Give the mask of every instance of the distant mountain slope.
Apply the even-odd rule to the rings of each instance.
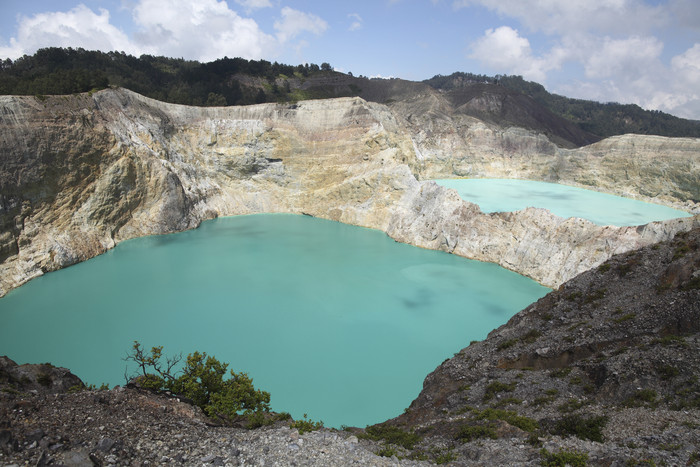
[[[634,104],[604,103],[579,99],[574,99],[550,93],[540,84],[524,80],[521,76],[501,76],[491,77],[458,72],[448,76],[438,75],[424,82],[437,89],[450,91],[487,85],[497,85],[530,97],[554,113],[574,123],[582,130],[596,135],[602,138],[629,133],[677,137],[700,137],[700,121],[684,119],[658,111],[645,110]]]
[[[47,48],[13,61],[8,59],[0,63],[0,95],[29,95],[70,94],[102,89],[111,86],[123,87],[163,102],[199,106],[243,105],[270,102],[295,102],[301,100],[358,96],[369,101],[388,104],[398,101],[407,102],[419,98],[443,101],[439,106],[449,113],[468,115],[502,127],[516,126],[542,133],[559,146],[568,148],[586,145],[612,135],[632,133],[680,137],[700,137],[700,122],[681,119],[661,112],[646,111],[634,105],[606,104],[572,99],[550,94],[540,85],[515,76],[492,77],[462,73],[434,77],[421,83],[397,79],[372,79],[336,72],[329,63],[291,66],[263,60],[249,60],[227,57],[207,63],[146,55],[137,58],[121,52],[102,52],[79,49]]]
[[[445,97],[462,113],[501,125],[511,125],[533,130],[543,133],[551,140],[560,146],[570,146],[567,142],[577,146],[587,145],[599,141],[601,137],[583,130],[579,126],[552,112],[544,106],[528,96],[505,87],[481,83],[475,83],[468,86],[453,88],[444,92]]]

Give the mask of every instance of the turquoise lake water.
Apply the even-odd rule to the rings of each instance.
[[[0,298],[0,352],[19,362],[48,362],[69,368],[89,384],[124,384],[125,356],[135,339],[147,348],[162,344],[167,355],[201,350],[231,364],[232,370],[249,372],[256,387],[271,392],[273,410],[324,421],[327,426],[364,426],[399,415],[418,394],[427,373],[473,340],[478,340],[550,290],[531,280],[500,267],[394,242],[382,232],[304,216],[274,214],[222,218],[203,223],[198,230],[126,241],[99,257],[38,278]]]
[[[646,224],[650,222],[691,216],[689,213],[660,205],[565,185],[535,181],[507,179],[440,179],[434,181],[443,186],[456,189],[463,199],[478,204],[483,212],[510,212],[532,207],[544,208],[563,218],[575,217],[587,219],[599,225],[633,226]]]

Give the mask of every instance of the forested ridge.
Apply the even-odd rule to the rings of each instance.
[[[200,106],[243,105],[270,102],[293,102],[298,100],[350,96],[359,96],[373,101],[379,96],[389,97],[379,82],[400,80],[370,80],[334,71],[329,63],[291,66],[268,61],[226,57],[207,63],[181,59],[143,55],[136,57],[120,52],[104,52],[67,48],[45,48],[37,51],[34,55],[0,61],[0,95],[33,95],[37,96],[89,92],[112,86],[123,87],[152,98],[171,103]],[[566,97],[550,93],[540,84],[524,80],[521,76],[489,76],[458,72],[448,76],[438,75],[422,82],[437,90],[448,91],[476,85],[494,85],[528,96],[551,112],[572,122],[582,130],[600,137],[631,133],[679,137],[700,137],[700,121],[683,119],[658,111],[645,110],[634,104],[604,103]]]
[[[121,52],[104,52],[67,48],[47,48],[38,50],[33,56],[24,56],[14,61],[8,59],[3,62],[0,72],[0,95],[45,95],[68,94],[99,90],[111,86],[123,87],[152,98],[171,103],[200,106],[242,105],[260,103],[326,97],[291,89],[290,78],[300,81],[310,76],[333,73],[331,66],[325,62],[321,65],[309,64],[293,66],[262,60],[258,61],[227,57],[207,63],[180,59],[142,55],[138,58]]]
[[[700,121],[683,119],[657,110],[645,110],[635,104],[603,103],[587,100],[570,98],[550,93],[539,83],[524,80],[522,76],[497,75],[493,77],[468,73],[457,72],[448,76],[438,75],[424,82],[436,89],[447,90],[477,84],[490,84],[499,85],[528,96],[554,113],[575,123],[583,130],[602,137],[631,133],[677,137],[700,137]]]

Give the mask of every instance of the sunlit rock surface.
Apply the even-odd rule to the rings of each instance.
[[[143,235],[167,233],[196,227],[201,221],[219,216],[264,212],[301,213],[382,230],[396,240],[427,248],[439,249],[475,259],[494,262],[553,287],[619,253],[665,239],[700,224],[698,216],[635,227],[601,227],[579,219],[561,219],[541,209],[529,209],[514,213],[485,214],[450,190],[438,186],[428,178],[461,176],[526,178],[576,184],[695,210],[700,197],[699,140],[633,136],[616,137],[576,150],[560,149],[542,135],[518,128],[502,128],[451,112],[433,97],[400,101],[387,106],[353,98],[222,108],[197,108],[161,103],[122,89],[89,94],[43,98],[0,96],[0,295],[39,275],[98,255],[123,240]]]

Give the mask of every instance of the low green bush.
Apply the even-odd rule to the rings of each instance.
[[[491,408],[488,408],[477,414],[475,418],[478,420],[502,420],[527,432],[533,432],[539,428],[537,421],[527,417],[521,416],[515,412]]]
[[[645,406],[656,407],[659,402],[657,398],[658,394],[652,389],[647,388],[645,389],[637,390],[633,395],[626,399],[623,403],[624,406],[631,407],[636,407]]]
[[[497,435],[493,427],[489,425],[463,425],[459,430],[455,437],[457,439],[464,442],[469,442],[473,440],[483,438],[487,438],[496,439]]]
[[[370,439],[376,441],[382,440],[388,443],[400,446],[410,450],[421,440],[421,436],[413,432],[406,431],[396,426],[392,425],[380,424],[381,425],[366,426],[365,433],[358,435],[359,438]]]
[[[316,422],[310,419],[308,419],[307,414],[303,414],[303,419],[297,420],[293,422],[290,426],[290,428],[296,428],[300,434],[304,434],[304,433],[317,430],[323,427],[323,422],[321,421]]]
[[[543,448],[539,451],[542,457],[541,465],[547,467],[563,467],[567,466],[574,467],[584,467],[587,465],[588,455],[577,450],[567,451],[563,450],[556,453],[552,453]]]
[[[603,440],[603,435],[602,431],[608,420],[606,416],[598,416],[586,417],[578,415],[568,415],[557,421],[552,434],[563,436],[575,436],[581,439],[602,442]]]
[[[183,370],[174,371],[181,360],[181,356],[163,358],[162,346],[152,348],[150,354],[142,349],[139,343],[135,341],[131,351],[124,360],[136,362],[141,371],[140,375],[127,379],[136,383],[145,388],[156,390],[167,390],[190,400],[196,405],[202,408],[207,415],[224,423],[231,422],[240,416],[249,417],[254,414],[269,412],[270,393],[254,388],[252,380],[244,373],[237,373],[231,370],[226,380],[228,364],[219,362],[216,358],[209,356],[205,353],[195,352],[187,356]],[[261,414],[249,420],[255,426],[261,419]]]
[[[486,401],[492,399],[496,393],[503,392],[512,392],[516,386],[516,382],[508,383],[503,383],[499,381],[494,381],[487,386],[482,400]]]

